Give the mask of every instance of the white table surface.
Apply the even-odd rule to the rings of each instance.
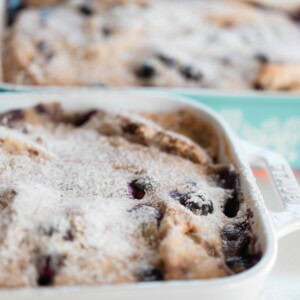
[[[282,238],[279,242],[279,254],[276,261],[275,267],[272,272],[271,275],[266,283],[265,289],[260,300],[300,300],[300,231],[297,231]],[[267,206],[276,210],[276,197],[272,189],[270,183],[265,179],[263,180],[256,178],[263,195],[267,202]]]
[[[279,245],[279,255],[277,259],[275,267],[268,281],[267,281],[265,290],[262,296],[262,300],[300,300],[300,231],[298,231],[285,237],[280,240]]]

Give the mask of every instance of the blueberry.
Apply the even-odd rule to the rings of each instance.
[[[56,254],[54,255],[42,255],[38,258],[37,265],[38,275],[37,282],[39,286],[48,286],[52,284],[56,275],[59,270],[63,265],[64,261],[64,256]]]
[[[178,192],[179,191],[173,190],[175,191],[171,191],[170,194],[171,198],[172,198],[178,201],[182,201],[181,200],[183,196],[183,194]]]
[[[188,66],[184,66],[180,68],[180,73],[183,75],[185,79],[193,81],[201,81],[203,78],[203,74],[198,70],[197,70],[193,67],[189,65]]]
[[[35,106],[34,109],[38,114],[43,114],[47,112],[47,110],[45,106],[46,105],[40,104],[39,104]]]
[[[157,57],[158,60],[166,66],[168,67],[172,67],[176,65],[176,63],[175,59],[172,58],[164,54],[158,54]]]
[[[217,169],[218,174],[219,184],[222,188],[229,189],[234,189],[237,187],[238,183],[239,180],[238,175],[235,169],[232,165],[227,165],[229,166],[222,166]]]
[[[40,229],[43,234],[49,237],[53,236],[54,234],[60,232],[57,229],[52,226],[48,227],[41,227]]]
[[[122,125],[122,130],[124,133],[131,134],[136,134],[137,130],[138,132],[139,126],[139,125],[135,123],[129,123],[125,124],[123,127]]]
[[[263,64],[267,64],[269,61],[269,59],[267,55],[263,53],[258,53],[255,55],[255,59],[260,63]]]
[[[135,71],[135,75],[139,78],[143,79],[148,80],[154,77],[157,73],[157,72],[154,65],[152,63],[148,62],[143,62]]]
[[[229,225],[228,225],[223,228],[222,235],[223,239],[227,240],[228,241],[235,241],[239,239],[242,233],[241,232],[239,228],[231,224]]]
[[[95,109],[94,109],[87,112],[80,114],[79,114],[76,116],[74,121],[73,124],[78,127],[82,126],[90,120],[92,116],[93,116],[99,111]]]
[[[12,110],[7,113],[5,113],[1,119],[3,123],[5,123],[9,125],[14,122],[20,121],[24,119],[25,115],[24,111],[21,109],[15,109],[17,110]]]
[[[223,212],[228,218],[234,218],[237,214],[240,208],[240,203],[238,195],[236,191],[235,190],[231,193],[233,194],[226,200],[224,207]]]
[[[246,269],[246,263],[245,259],[239,256],[233,256],[235,257],[230,257],[226,259],[226,263],[228,267],[236,273],[242,272],[242,271]]]
[[[180,202],[180,204],[184,206],[191,211],[196,214],[205,216],[209,214],[213,213],[213,202],[204,195],[200,193],[189,192],[184,194],[183,194],[175,190],[170,192],[170,196],[174,199]]]
[[[47,49],[47,45],[45,41],[40,41],[36,44],[36,48],[40,51],[42,52],[46,50]]]
[[[47,61],[49,61],[53,58],[54,54],[54,53],[51,49],[51,48],[47,42],[43,41],[39,41],[36,45],[37,49],[42,53],[43,53],[43,54]]]
[[[260,252],[257,253],[245,256],[234,256],[226,258],[226,263],[228,267],[236,273],[238,273],[250,268],[256,264],[261,258],[262,257],[262,253]]]
[[[300,23],[300,8],[295,11],[296,12],[291,13],[291,14],[290,16],[293,21],[297,23]]]
[[[246,269],[251,267],[258,262],[261,257],[261,252],[251,253],[253,236],[251,232],[251,227],[248,220],[247,214],[245,220],[241,222],[233,224],[229,224],[224,227],[221,233],[221,236],[223,240],[223,245],[226,261],[227,266],[235,272],[240,272]]]
[[[246,261],[246,266],[247,268],[251,268],[253,266],[258,263],[262,256],[262,251],[261,253],[260,251],[256,253],[251,255],[248,255]]]
[[[206,216],[213,213],[213,202],[205,196],[202,194],[198,194],[200,193],[196,194],[185,202],[183,205],[192,211],[193,213],[201,215]]]
[[[192,193],[191,192],[185,193],[181,193],[176,190],[175,191],[171,191],[169,194],[174,200],[178,201],[184,206],[186,206],[187,201],[191,198]]]
[[[236,224],[236,227],[241,231],[251,231],[251,229],[248,219],[246,220]]]
[[[93,9],[90,6],[83,4],[79,6],[78,9],[81,14],[87,17],[92,16],[94,13]]]
[[[140,187],[135,186],[135,184],[133,181],[131,184],[130,182],[129,188],[131,195],[134,199],[136,199],[140,200],[144,198],[145,194],[146,194],[144,190],[139,188]]]
[[[160,281],[164,280],[164,277],[162,271],[156,268],[151,268],[147,270],[142,274],[141,279],[144,281]]]
[[[221,237],[223,238],[224,242],[225,253],[227,257],[234,256],[241,256],[246,257],[248,254],[249,250],[249,246],[251,242],[251,230],[248,222],[247,221],[235,224],[231,224],[224,227],[221,233]]]
[[[260,91],[260,90],[264,90],[264,86],[260,83],[258,82],[254,82],[253,85],[253,89]]]
[[[239,178],[238,174],[235,169],[232,165],[228,165],[230,166],[218,166],[215,171],[216,173],[217,171],[218,181],[218,185],[223,188],[226,189],[232,190],[230,195],[226,200],[223,211],[226,216],[230,218],[232,218],[236,216],[239,210],[240,206],[239,191],[240,187]]]
[[[64,240],[67,241],[72,241],[74,240],[74,236],[73,232],[69,229],[69,231],[68,229],[63,237]]]
[[[108,37],[112,35],[113,33],[113,28],[107,25],[104,25],[101,29],[101,31],[103,35],[103,36]]]
[[[23,119],[24,117],[24,111],[20,109],[15,109],[17,110],[12,110],[8,115],[9,122],[10,121],[18,121]]]
[[[143,177],[145,178],[140,178],[132,181],[129,185],[129,189],[132,197],[139,200],[143,199],[147,191],[152,191],[153,189],[153,185],[151,179],[148,177]]]

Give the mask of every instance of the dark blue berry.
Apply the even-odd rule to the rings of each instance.
[[[232,218],[236,216],[239,210],[240,206],[240,200],[239,191],[240,187],[239,178],[238,174],[235,169],[232,165],[228,165],[230,166],[220,166],[214,171],[217,171],[218,181],[218,185],[223,188],[226,189],[232,190],[231,195],[227,198],[225,203],[223,212],[227,217]]]
[[[217,169],[219,181],[219,185],[223,188],[228,189],[234,189],[237,187],[239,179],[238,176],[238,174],[235,169],[232,165],[227,165],[229,166],[224,166],[220,167]]]
[[[229,218],[234,218],[237,214],[240,208],[240,203],[238,195],[239,194],[235,191],[233,191],[231,196],[227,199],[225,205],[224,204],[224,209],[223,211],[225,215]]]
[[[291,13],[290,16],[293,21],[297,23],[300,23],[300,8],[298,8],[295,12]]]
[[[83,125],[88,122],[91,118],[93,116],[99,111],[95,109],[89,111],[88,112],[77,115],[73,123],[75,126],[79,127]]]
[[[47,110],[45,106],[46,105],[40,104],[39,104],[35,106],[34,109],[38,114],[43,114],[47,112]]]
[[[184,206],[191,211],[196,214],[205,216],[209,214],[213,213],[213,202],[205,196],[203,194],[192,192],[185,193],[181,193],[176,190],[170,192],[170,196],[174,199],[180,202],[180,204]]]
[[[143,276],[140,276],[142,281],[160,281],[164,280],[164,277],[162,271],[156,268],[152,268],[147,270],[141,275]]]
[[[269,61],[269,59],[266,54],[262,53],[258,53],[255,55],[255,59],[260,63],[263,64],[267,64]]]
[[[129,123],[125,124],[123,127],[122,125],[122,130],[124,133],[131,134],[136,134],[137,130],[139,129],[139,125],[135,123]]]
[[[242,271],[246,269],[246,263],[245,259],[239,256],[235,256],[233,257],[229,257],[226,259],[226,263],[228,267],[236,273],[242,272]]]
[[[238,273],[250,268],[256,264],[258,263],[262,256],[262,253],[260,252],[257,253],[249,255],[251,254],[249,254],[246,256],[234,256],[226,258],[226,263],[228,267],[236,273]]]
[[[64,240],[67,241],[72,241],[74,240],[74,236],[73,232],[69,229],[69,231],[68,229],[63,237]]]
[[[132,181],[129,185],[129,188],[131,196],[135,199],[141,200],[142,199],[143,199],[147,191],[152,191],[153,189],[153,184],[150,178],[148,177],[144,177]]]
[[[180,72],[184,77],[185,79],[193,81],[201,81],[203,78],[203,73],[193,67],[188,65],[189,66],[184,66],[180,68]]]
[[[24,111],[21,109],[15,109],[17,110],[12,110],[5,114],[3,116],[2,120],[9,124],[13,122],[20,121],[23,119],[24,119],[25,115]]]
[[[135,71],[135,75],[139,78],[147,80],[152,79],[157,73],[155,66],[152,63],[148,62],[143,62]]]
[[[43,54],[47,61],[49,61],[54,57],[54,53],[51,49],[51,48],[47,42],[43,41],[39,41],[36,45],[37,49]]]
[[[101,31],[103,35],[103,36],[108,37],[112,35],[113,33],[113,28],[107,25],[104,25],[101,29]]]
[[[176,65],[176,60],[164,54],[158,54],[157,56],[158,60],[166,66],[168,67],[172,67]]]
[[[93,9],[90,6],[83,4],[79,6],[78,9],[80,13],[84,16],[88,17],[93,15],[94,13]]]
[[[222,234],[222,236],[224,240],[229,241],[235,241],[239,239],[242,233],[240,230],[240,229],[233,225],[228,225],[223,229]]]
[[[64,258],[62,255],[54,254],[56,255],[41,255],[38,259],[37,263],[38,275],[37,282],[39,286],[48,286],[52,284],[57,273],[62,266],[63,266]]]
[[[182,201],[183,194],[178,192],[178,191],[175,190],[170,192],[170,196],[174,199],[178,201]]]

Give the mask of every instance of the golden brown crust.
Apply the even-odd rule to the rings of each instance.
[[[169,131],[164,130],[153,123],[148,123],[141,119],[136,119],[126,115],[115,115],[108,114],[101,110],[91,121],[91,123],[86,125],[88,126],[96,127],[100,133],[110,136],[116,135],[120,135],[131,141],[144,145],[156,147],[162,151],[164,151],[189,159],[194,162],[202,164],[206,164],[210,162],[210,159],[205,150],[195,143],[188,139],[186,139]]]
[[[258,74],[255,80],[254,85],[256,88],[264,90],[285,91],[300,91],[300,65],[294,64],[296,65],[288,64],[271,64],[269,65],[263,65],[260,69]]]
[[[224,258],[223,254],[216,249],[220,249],[220,245],[218,240],[209,240],[209,243],[204,239],[202,239],[199,233],[199,228],[189,215],[169,207],[165,212],[165,217],[162,223],[160,232],[162,236],[162,240],[159,247],[159,261],[163,262],[163,267],[166,279],[170,280],[179,278],[183,279],[200,278],[211,278],[215,277],[217,269],[217,276],[222,277],[230,274],[229,269],[222,267],[222,262]],[[185,271],[189,269],[189,273]]]
[[[18,50],[19,45],[16,45],[12,34],[8,33],[4,40],[5,46],[3,50],[3,78],[5,82],[13,83],[17,84],[20,83],[32,85],[38,84],[36,77],[30,74],[29,67],[30,61],[32,57],[32,51],[26,51],[32,48],[30,47],[21,47],[25,50],[21,52]],[[14,31],[12,29],[11,33]]]
[[[46,149],[44,149],[37,143],[32,143],[25,141],[20,140],[16,137],[12,137],[2,136],[2,133],[0,133],[0,148],[12,155],[27,155],[30,157],[41,157],[47,159],[50,157],[47,153]]]
[[[74,4],[83,5],[91,5],[91,7],[96,8],[102,8],[111,7],[117,5],[122,5],[127,4],[132,2],[141,5],[146,5],[149,0],[82,0],[77,1],[59,0],[41,0],[43,1],[37,0],[24,0],[24,4],[28,7],[40,7],[59,4],[66,2],[70,2],[70,3],[74,2]]]
[[[247,8],[243,9],[243,7],[241,7],[235,12],[225,13],[216,13],[207,15],[207,20],[217,26],[225,28],[229,28],[253,23],[255,21],[255,17],[257,17],[257,15],[253,9],[253,11],[247,7]]]
[[[268,8],[281,10],[291,13],[299,9],[300,9],[300,4],[298,0],[287,0],[283,1],[273,0],[232,0],[232,1],[244,3],[248,4],[252,4],[252,5],[264,8]]]
[[[25,5],[25,6],[40,7],[44,6],[53,5],[63,2],[65,0],[23,0],[23,1]]]
[[[203,147],[214,160],[217,158],[218,154],[219,144],[219,140],[215,130],[206,122],[196,115],[191,111],[183,109],[175,112],[158,114],[152,113],[142,113],[141,115],[146,118],[152,120],[153,122],[158,124],[165,129],[174,131],[191,139]]]

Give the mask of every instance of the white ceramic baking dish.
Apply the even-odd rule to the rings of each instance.
[[[224,162],[229,161],[234,164],[240,173],[241,185],[245,200],[254,213],[255,219],[254,230],[258,238],[258,242],[263,253],[262,259],[252,268],[239,274],[224,278],[205,280],[176,281],[127,284],[108,286],[11,289],[0,289],[0,299],[36,299],[53,300],[63,299],[67,300],[92,299],[103,299],[107,300],[118,299],[134,300],[138,299],[149,300],[169,298],[173,300],[186,299],[220,299],[224,300],[245,299],[258,299],[263,287],[265,280],[272,269],[277,255],[277,242],[278,238],[300,227],[300,188],[288,164],[281,156],[242,142],[236,137],[220,116],[205,106],[182,99],[175,99],[162,94],[118,91],[100,91],[96,92],[69,94],[71,93],[48,94],[10,93],[0,94],[0,112],[15,108],[20,108],[34,105],[43,102],[59,101],[66,108],[72,110],[90,109],[98,107],[120,111],[129,110],[159,112],[165,112],[183,108],[190,108],[201,118],[207,122],[215,129],[220,141],[219,160]],[[251,171],[248,161],[257,159],[264,160],[283,206],[282,211],[275,213],[268,211]]]

